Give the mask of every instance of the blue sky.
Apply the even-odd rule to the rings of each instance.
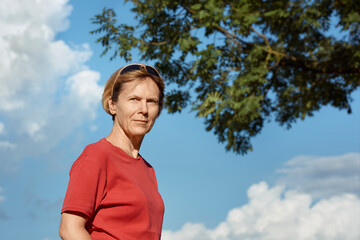
[[[253,140],[254,151],[244,156],[225,151],[224,145],[218,143],[215,135],[205,131],[203,121],[187,110],[180,114],[169,115],[164,111],[144,141],[141,153],[153,166],[157,173],[159,188],[165,203],[165,211],[163,239],[168,240],[300,239],[360,239],[360,207],[360,90],[353,94],[352,114],[329,107],[323,108],[312,117],[298,122],[288,131],[272,122],[266,124],[260,135]],[[100,57],[102,47],[95,43],[96,37],[88,33],[94,28],[89,19],[106,7],[115,7],[119,17],[119,22],[135,23],[129,9],[131,5],[115,0],[92,1],[40,0],[0,0],[0,128],[0,239],[9,240],[25,239],[34,240],[48,240],[59,239],[57,232],[60,218],[60,211],[68,180],[68,172],[72,163],[86,145],[108,135],[112,125],[111,118],[102,110],[99,104],[103,86],[111,73],[126,63],[121,58],[110,62],[108,56]]]

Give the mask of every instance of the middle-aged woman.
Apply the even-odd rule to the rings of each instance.
[[[95,143],[88,145],[73,165],[70,171],[70,179],[63,205],[59,233],[61,238],[65,240],[81,240],[85,239],[100,240],[160,240],[164,209],[163,202],[158,190],[155,173],[151,165],[143,159],[139,152],[141,144],[146,133],[150,131],[163,106],[164,90],[164,83],[158,71],[153,67],[142,64],[130,64],[116,71],[106,83],[102,100],[105,111],[113,117],[113,127],[111,133],[106,137]]]

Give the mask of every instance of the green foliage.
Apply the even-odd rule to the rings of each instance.
[[[323,106],[328,105],[351,112],[351,93],[357,89],[360,84],[360,4],[350,0],[284,1],[234,0],[132,0],[139,25],[135,26],[117,23],[115,11],[111,9],[104,9],[102,13],[93,17],[92,22],[99,27],[91,33],[102,35],[97,40],[104,48],[103,55],[111,51],[111,60],[118,56],[128,61],[132,60],[131,50],[139,50],[141,60],[154,61],[167,82],[168,86],[176,85],[176,89],[168,91],[166,97],[166,106],[169,113],[181,112],[188,105],[205,121],[206,129],[215,133],[220,141],[226,143],[226,148],[242,155],[253,149],[249,140],[260,132],[265,122],[273,116],[279,124],[289,127],[297,120],[311,116]]]

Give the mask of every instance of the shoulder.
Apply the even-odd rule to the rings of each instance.
[[[101,139],[97,142],[90,144],[86,146],[81,154],[76,160],[73,165],[74,168],[78,165],[90,165],[93,167],[101,167],[106,166],[107,156],[107,152],[106,146]]]
[[[104,139],[102,139],[97,142],[93,143],[90,144],[85,147],[82,154],[80,155],[103,156],[107,151],[107,146],[104,142]]]

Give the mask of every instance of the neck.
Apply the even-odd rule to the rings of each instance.
[[[131,157],[136,158],[138,157],[139,150],[141,146],[142,141],[144,137],[145,136],[128,136],[120,127],[116,127],[115,123],[112,130],[110,133],[106,138],[109,142],[116,146],[120,148]]]

